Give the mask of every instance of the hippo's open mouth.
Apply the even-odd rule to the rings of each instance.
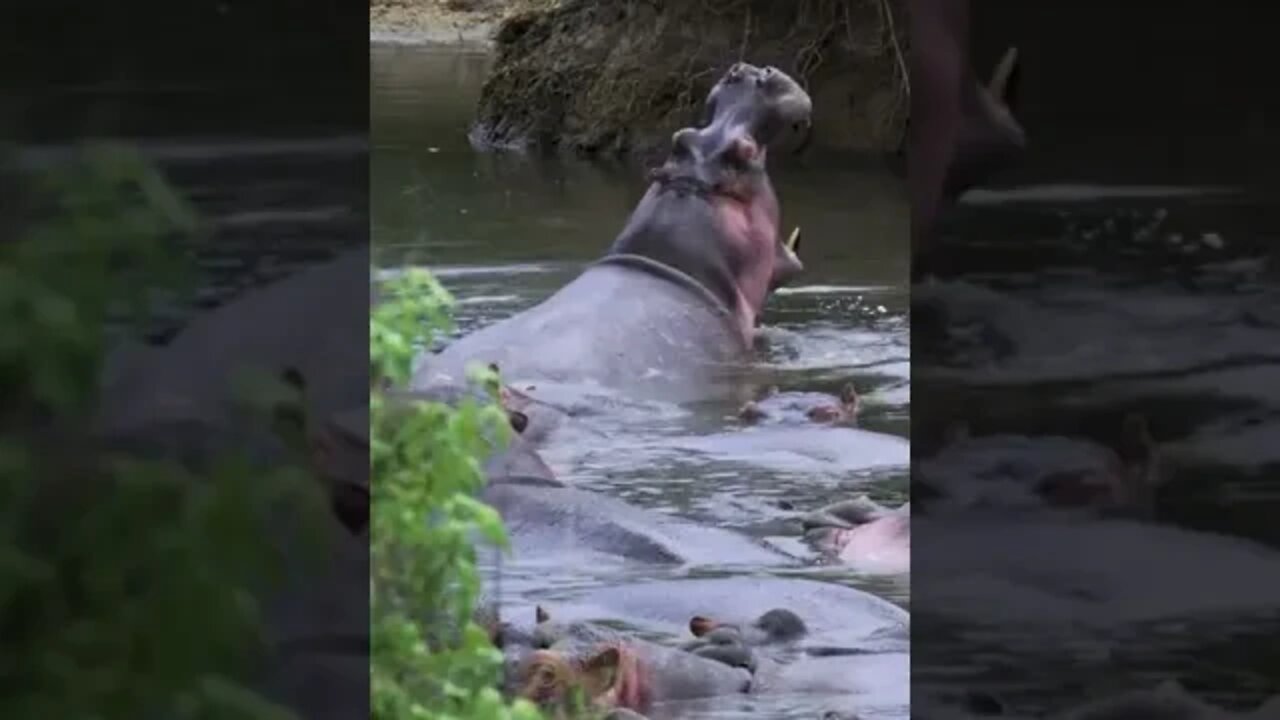
[[[701,128],[687,127],[673,133],[670,155],[664,165],[649,175],[661,190],[706,197],[723,196],[748,204],[758,195],[765,170],[766,148],[788,128],[810,129],[812,105],[808,94],[788,75],[772,67],[761,68],[745,63],[737,63],[730,68],[707,96],[707,124]]]
[[[673,133],[670,154],[663,165],[650,173],[651,186],[612,247],[609,260],[636,255],[677,270],[710,292],[719,305],[727,309],[744,344],[748,347],[768,293],[801,270],[793,247],[779,236],[780,210],[766,170],[767,147],[789,128],[811,127],[811,99],[795,80],[775,68],[738,63],[731,67],[707,96],[707,123],[700,128],[687,127]]]

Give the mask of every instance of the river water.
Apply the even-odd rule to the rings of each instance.
[[[1177,681],[1205,700],[1234,709],[1251,708],[1280,689],[1280,541],[1276,451],[1280,285],[1273,237],[1279,215],[1271,197],[1228,187],[1085,184],[1024,186],[973,192],[955,215],[945,243],[954,275],[915,288],[914,382],[928,401],[918,409],[914,442],[917,477],[949,502],[916,499],[913,567],[918,571],[913,620],[913,684],[919,698],[983,690],[1002,698],[1016,714],[1045,712],[1123,691]],[[1139,521],[1046,507],[1022,493],[1039,479],[1085,475],[1123,450],[1121,426],[1130,412],[1145,416],[1154,443],[1156,494],[1151,518]],[[946,425],[960,421],[969,425],[969,438],[948,445]],[[1106,181],[1105,165],[1085,165],[1076,171]]]
[[[851,380],[864,399],[860,427],[906,440],[910,417],[907,214],[900,182],[886,171],[831,168],[810,162],[773,173],[786,227],[802,226],[805,276],[771,299],[762,322],[769,344],[736,387],[705,404],[621,417],[570,444],[548,448],[544,456],[563,480],[645,507],[736,530],[804,557],[794,518],[857,491],[895,505],[906,499],[909,460],[906,446],[889,444],[894,452],[880,453],[807,429],[804,442],[735,442],[736,408],[763,388],[834,392]],[[456,320],[464,333],[532,306],[565,284],[608,247],[645,189],[641,166],[475,152],[466,137],[489,60],[484,54],[414,47],[373,47],[371,112],[372,134],[371,206],[375,264],[387,269],[413,264],[430,268],[457,298]],[[677,712],[688,718],[811,718],[832,707],[856,705],[863,717],[908,717],[907,658],[876,668],[876,690],[857,698],[801,697],[730,699]],[[672,577],[673,571],[504,560],[501,577],[504,595],[553,607],[565,593],[629,581]],[[910,590],[909,578],[864,576],[815,561],[786,573],[855,586],[906,607]],[[729,557],[723,566],[676,570],[675,576],[704,574],[757,575],[781,571],[733,563]]]

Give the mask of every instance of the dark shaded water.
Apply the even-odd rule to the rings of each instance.
[[[745,440],[733,415],[743,400],[772,383],[783,389],[834,391],[851,379],[865,399],[861,427],[905,439],[909,434],[910,399],[907,306],[907,212],[898,180],[884,173],[794,166],[774,175],[786,228],[803,227],[806,275],[770,301],[763,322],[770,346],[737,389],[696,407],[667,407],[624,412],[607,425],[555,444],[543,454],[559,475],[570,482],[643,506],[738,530],[802,555],[806,552],[787,524],[799,514],[858,490],[897,504],[906,497],[907,448],[898,440],[888,456],[819,430],[805,431],[803,442]],[[457,297],[460,331],[465,332],[513,314],[544,299],[605,251],[644,191],[643,167],[474,151],[465,138],[488,61],[485,56],[446,50],[374,47],[372,59],[372,208],[375,263],[390,270],[408,264],[428,266]],[[591,587],[666,576],[670,571],[508,561],[503,572],[504,591],[526,601]],[[689,710],[684,717],[811,717],[831,703],[830,697],[733,699]],[[907,717],[907,663],[902,655],[878,666],[879,690],[860,704],[866,717]],[[908,577],[862,577],[846,568],[817,565],[788,572],[854,585],[905,605],[909,591]],[[725,574],[758,574],[767,570],[728,562]]]
[[[1267,199],[1201,189],[1083,185],[975,192],[953,220],[946,263],[958,274],[914,289],[914,301],[940,318],[916,316],[913,381],[930,401],[917,414],[917,474],[945,494],[916,519],[913,679],[919,692],[986,689],[1006,698],[1019,713],[1055,709],[1123,690],[1177,679],[1199,696],[1230,707],[1251,707],[1280,689],[1280,525],[1280,486],[1276,486],[1280,364],[1280,279],[1274,263],[1273,230],[1280,215]],[[1124,415],[1136,412],[1146,416],[1157,451],[1154,520],[1099,519],[1091,513],[1049,509],[1024,494],[1037,479],[1075,474],[1116,457]],[[944,447],[946,425],[967,423],[973,440]]]

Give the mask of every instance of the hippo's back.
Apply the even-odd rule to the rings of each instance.
[[[697,290],[648,272],[617,264],[595,264],[539,305],[461,338],[437,354],[425,358],[414,375],[413,386],[420,389],[441,382],[460,382],[470,364],[496,364],[508,381],[596,382],[608,387],[625,390],[642,388],[647,397],[682,400],[701,387],[715,366],[741,359],[747,351],[724,312]]]
[[[627,504],[619,500],[581,489],[509,482],[494,482],[485,488],[484,497],[502,514],[512,541],[517,561],[524,554],[535,556],[587,549],[643,562],[681,564],[779,564],[789,562],[790,558],[761,546],[744,536],[722,529],[701,526]]]
[[[243,295],[191,321],[166,347],[134,352],[120,360],[106,388],[104,408],[106,427],[118,430],[162,418],[225,421],[242,381],[279,378],[288,367],[300,371],[306,380],[308,405],[320,416],[340,412],[367,402],[368,381],[367,306],[350,304],[350,298],[367,292],[369,260],[367,249],[349,251]]]
[[[871,639],[878,641],[895,637],[906,638],[909,631],[909,614],[901,608],[872,594],[852,587],[807,579],[774,577],[727,577],[653,581],[591,590],[555,610],[557,615],[620,616],[624,619],[660,626],[666,631],[683,632],[692,616],[701,615],[732,623],[751,622],[769,610],[782,607],[796,613],[805,623],[811,636],[818,636],[823,643],[839,643],[845,640],[860,644]]]

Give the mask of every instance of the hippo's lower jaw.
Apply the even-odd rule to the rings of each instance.
[[[700,172],[669,165],[653,173],[650,190],[611,249],[611,257],[620,254],[643,256],[691,276],[733,314],[738,335],[749,348],[767,297],[783,279],[790,280],[802,267],[794,250],[780,239],[778,201],[763,171],[748,174],[733,170],[733,181],[699,177]]]

